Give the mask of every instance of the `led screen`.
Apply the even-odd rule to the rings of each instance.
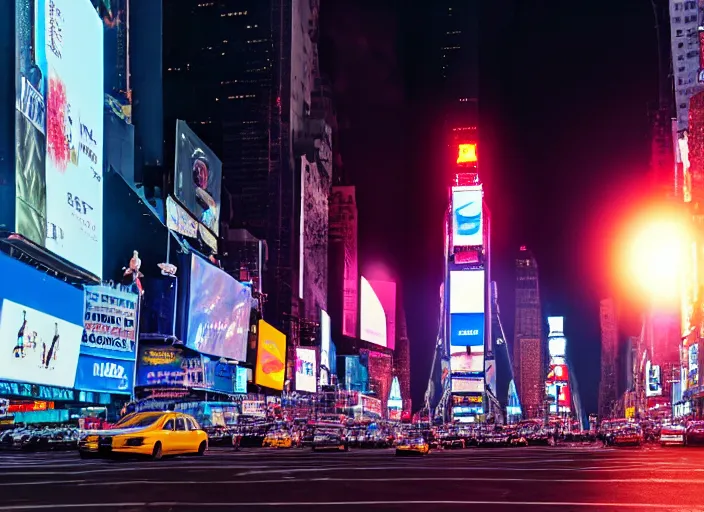
[[[485,272],[482,270],[470,270],[466,271],[450,271],[450,313],[484,313],[485,295]]]
[[[217,234],[220,215],[220,205],[222,170],[222,163],[210,149],[188,126],[184,121],[178,120],[176,126],[176,144],[174,192],[177,199],[189,209],[201,223]]]
[[[484,356],[483,351],[473,352],[468,352],[466,347],[459,347],[451,346],[450,370],[452,374],[463,373],[470,373],[481,374],[484,370]]]
[[[698,385],[699,380],[698,375],[698,344],[695,343],[688,348],[688,356],[687,381],[687,387],[691,388]]]
[[[255,384],[261,386],[277,390],[282,390],[284,382],[286,357],[286,335],[276,329],[265,321],[260,320],[258,326],[258,342],[255,375]]]
[[[382,304],[367,279],[362,276],[361,281],[361,339],[385,347],[387,343],[387,326],[386,315]]]
[[[566,364],[555,364],[551,365],[547,375],[547,382],[569,382],[568,368]]]
[[[16,0],[16,63],[17,77],[15,122],[16,216],[16,231],[35,243],[97,276],[102,278],[103,212],[103,103],[104,99],[103,58],[103,25],[90,0],[38,0],[31,2]]]
[[[133,380],[136,363],[132,360],[122,360],[106,358],[85,354],[81,354],[78,361],[78,367],[76,373],[75,388],[80,390],[121,394],[131,394],[133,390]]]
[[[467,314],[452,314],[450,320],[450,329],[451,327],[450,340],[451,344],[455,346],[484,346],[484,313],[469,313]]]
[[[550,337],[558,335],[564,335],[564,317],[560,316],[552,316],[548,318],[549,333],[548,336]]]
[[[235,393],[247,393],[248,372],[247,369],[248,368],[237,366],[235,376]]]
[[[395,327],[396,313],[396,283],[391,281],[369,280],[369,284],[383,307],[386,320],[386,347],[393,350],[395,347],[396,325]]]
[[[187,347],[205,354],[233,359],[239,361],[245,361],[251,308],[252,304],[251,290],[223,271],[197,255],[192,254],[189,290],[189,304],[186,343]]]
[[[481,187],[455,187],[452,191],[452,203],[453,247],[468,246],[483,246],[482,202],[482,191]]]
[[[646,361],[646,396],[650,397],[655,396],[662,396],[662,385],[661,380],[660,365],[652,365],[650,361]]]
[[[331,330],[330,317],[326,311],[321,310],[320,315],[320,334],[321,338],[320,361],[321,370],[320,371],[320,385],[324,386],[329,384],[329,372],[332,368],[331,355]]]
[[[566,353],[566,344],[567,340],[563,337],[556,338],[548,338],[549,355],[552,357],[565,357]]]
[[[300,348],[299,346],[296,350],[296,360],[295,383],[296,390],[313,393],[317,391],[316,384],[316,361],[317,355],[315,349]]]
[[[16,381],[73,388],[80,349],[80,341],[83,327],[41,312],[22,304],[3,299],[0,308],[0,373],[0,378]]]
[[[484,379],[480,377],[471,377],[465,378],[452,376],[452,393],[484,393]]]

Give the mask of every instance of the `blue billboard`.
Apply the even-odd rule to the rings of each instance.
[[[122,360],[116,360],[88,355],[80,355],[76,375],[75,388],[87,391],[103,392],[119,394],[131,394],[133,389],[134,367],[134,361]]]
[[[451,345],[456,346],[484,346],[484,323],[485,321],[483,313],[457,313],[451,315],[450,321],[451,335]]]
[[[208,358],[207,356],[202,356],[205,381],[205,387],[210,390],[226,393],[246,392],[246,369],[215,359]],[[237,391],[238,382],[237,378],[242,376],[240,370],[244,371],[245,384],[244,385],[245,391]]]
[[[248,372],[246,368],[238,366],[237,365],[235,375],[235,393],[247,393]]]

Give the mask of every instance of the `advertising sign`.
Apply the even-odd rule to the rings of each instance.
[[[698,386],[699,382],[698,373],[698,344],[696,343],[688,347],[688,361],[687,384],[688,389]]]
[[[481,185],[471,187],[453,187],[452,192],[452,216],[453,230],[452,243],[453,247],[472,246],[483,246],[482,191]]]
[[[563,337],[556,337],[552,338],[548,338],[548,343],[549,353],[550,357],[565,357],[566,353],[566,346],[567,340]]]
[[[386,322],[386,341],[385,346],[392,350],[395,348],[396,331],[396,292],[397,290],[396,283],[391,281],[369,280],[370,285],[383,308]]]
[[[83,354],[79,358],[76,374],[75,387],[78,390],[122,394],[131,394],[133,389],[134,361],[110,359]]]
[[[103,285],[97,286],[86,286],[84,292],[84,327],[81,342],[81,353],[114,358],[135,360],[136,356],[137,324],[137,310],[138,294],[119,290]]]
[[[241,407],[242,413],[243,415],[262,416],[266,416],[266,410],[267,412],[266,403],[262,400],[243,400]]]
[[[204,376],[205,376],[205,386],[207,389],[224,393],[231,393],[235,392],[235,375],[237,366],[222,362],[218,359],[212,359],[206,356],[202,356]]]
[[[81,326],[69,322],[4,298],[0,304],[0,378],[38,384],[73,388],[80,349]]]
[[[235,393],[247,393],[248,372],[247,368],[238,366],[237,365],[235,375]]]
[[[199,221],[217,235],[219,230],[222,165],[221,161],[208,147],[188,126],[184,121],[176,120],[176,145],[174,189],[176,198],[192,212]]]
[[[286,352],[286,335],[279,331],[263,320],[259,320],[258,327],[258,335],[257,354],[255,372],[255,384],[261,386],[277,390],[283,390],[285,372]]]
[[[361,295],[361,310],[360,314],[361,332],[361,339],[365,341],[370,342],[385,347],[387,343],[387,326],[386,315],[382,304],[367,279],[362,276],[360,281]]]
[[[331,328],[330,317],[326,311],[321,309],[320,314],[320,335],[321,339],[320,344],[320,365],[321,369],[320,374],[320,385],[324,386],[329,384],[329,372],[332,368],[333,365],[331,359]]]
[[[661,396],[662,394],[662,388],[660,366],[658,365],[652,365],[650,361],[646,361],[646,397]]]
[[[483,347],[471,347],[469,353],[467,347],[461,347],[451,346],[450,369],[452,374],[462,373],[480,375],[484,372],[484,358]],[[481,350],[473,352],[471,350],[474,349],[481,349]]]
[[[204,354],[242,361],[246,360],[247,343],[252,302],[251,289],[238,281],[202,257],[192,254],[189,290],[189,306],[186,339],[187,347]]]
[[[484,379],[480,377],[459,377],[453,376],[451,381],[452,385],[452,393],[484,393]]]
[[[310,392],[312,393],[316,392],[316,363],[317,355],[315,349],[296,347],[296,354],[295,387],[298,391]]]
[[[485,274],[484,270],[470,270],[466,271],[450,271],[450,313],[484,313],[485,301]]]
[[[200,357],[184,357],[182,351],[175,347],[164,346],[166,347],[142,347],[139,351],[139,361],[136,386],[171,387],[204,387],[203,371]]]
[[[16,1],[16,67],[18,71],[16,97],[16,231],[37,244],[97,276],[102,278],[103,218],[103,104],[104,100],[103,71],[103,25],[90,0],[42,0],[34,3]]]
[[[564,336],[564,317],[560,316],[552,316],[547,319],[548,320],[549,332],[548,337]]]
[[[382,413],[382,401],[376,398],[364,395],[360,395],[360,402],[363,410],[363,414],[372,416],[381,417]]]
[[[548,372],[546,380],[549,382],[568,382],[569,380],[568,369],[567,365],[563,364],[552,364]]]
[[[391,388],[388,399],[387,404],[387,408],[393,408],[402,409],[402,399],[399,380],[397,376],[394,376],[392,382]]]
[[[190,238],[196,238],[198,234],[198,222],[182,207],[169,195],[166,200],[166,220],[167,228]]]
[[[465,314],[451,314],[450,323],[451,332],[450,335],[450,341],[453,346],[484,346],[484,329],[485,319],[483,313],[467,313]]]

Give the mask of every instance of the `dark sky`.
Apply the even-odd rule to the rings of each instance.
[[[647,106],[657,99],[657,57],[653,15],[649,1],[619,2],[608,0],[576,4],[544,0],[508,0],[484,3],[480,24],[480,170],[493,220],[491,261],[507,335],[513,337],[513,263],[519,245],[526,245],[534,251],[540,267],[544,315],[565,315],[569,348],[587,412],[596,411],[600,361],[598,300],[613,293],[610,257],[617,220],[645,184],[649,152]],[[442,218],[449,176],[444,176],[438,164],[441,141],[434,75],[437,68],[425,36],[428,16],[423,2],[328,0],[323,2],[321,50],[323,66],[333,77],[342,129],[339,140],[346,172],[358,188],[360,257],[363,273],[375,271],[380,263],[402,281],[411,342],[414,409],[420,404],[427,381],[438,319],[438,289],[442,273]]]

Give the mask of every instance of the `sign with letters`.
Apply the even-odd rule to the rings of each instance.
[[[133,380],[135,365],[134,361],[112,359],[83,354],[79,358],[76,376],[75,387],[80,390],[87,391],[103,392],[119,394],[131,394],[133,389]]]
[[[84,297],[84,328],[81,343],[81,354],[86,354],[117,359],[126,359],[134,361],[136,357],[135,351],[137,335],[137,311],[138,295],[128,291],[117,289],[103,285],[85,286]]]
[[[450,325],[451,329],[451,346],[484,346],[484,313],[459,313],[451,315]]]

